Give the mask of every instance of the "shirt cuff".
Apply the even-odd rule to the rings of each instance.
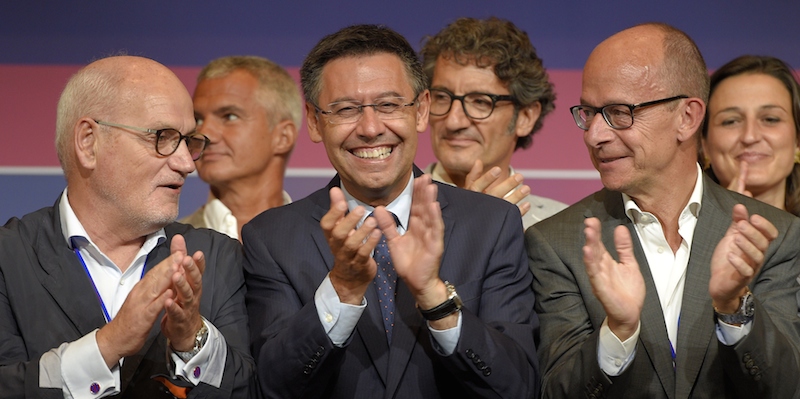
[[[636,344],[640,332],[641,322],[637,328],[633,335],[623,342],[612,332],[608,326],[606,317],[600,329],[598,349],[597,357],[600,368],[609,376],[617,376],[623,373],[634,358],[636,350]]]
[[[208,330],[208,337],[205,343],[198,353],[187,362],[184,362],[172,349],[168,349],[171,358],[175,366],[173,371],[175,376],[180,376],[196,386],[201,382],[208,384],[216,388],[220,387],[225,368],[225,364],[227,353],[227,345],[224,337],[214,325],[203,318],[203,322]]]
[[[749,321],[739,326],[731,325],[718,320],[716,331],[718,339],[721,343],[727,346],[731,346],[736,344],[743,338],[748,335],[752,329],[753,321]]]
[[[62,390],[66,399],[70,397],[75,399],[88,398],[94,399],[112,395],[119,393],[120,381],[120,368],[117,364],[110,370],[104,360],[97,344],[96,335],[97,329],[73,342],[61,346],[56,350],[61,352],[60,372],[63,380]]]
[[[343,347],[348,338],[351,336],[363,312],[367,305],[366,299],[363,297],[361,305],[354,305],[341,303],[328,274],[325,278],[316,291],[314,298],[318,316],[326,333],[336,347]]]
[[[426,322],[437,347],[436,349],[444,356],[449,356],[455,351],[460,335],[462,323],[461,313],[459,310],[458,314],[458,318],[456,326],[445,330],[438,330],[431,327],[429,322]]]

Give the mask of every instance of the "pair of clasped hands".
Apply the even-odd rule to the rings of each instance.
[[[384,206],[375,207],[372,217],[368,217],[359,228],[358,224],[367,211],[360,205],[350,212],[342,190],[336,186],[330,190],[330,210],[322,217],[320,224],[334,257],[334,266],[328,276],[342,303],[360,305],[367,289],[372,283],[377,271],[377,265],[371,254],[384,234],[397,276],[404,281],[421,309],[430,309],[446,301],[448,297],[447,288],[439,276],[440,263],[444,248],[444,226],[440,206],[437,200],[437,187],[427,174],[414,179],[409,221],[405,234],[401,235],[397,232],[394,218]],[[432,327],[440,330],[454,327],[457,322],[457,313],[429,323]]]
[[[132,290],[114,318],[97,332],[96,339],[101,353],[109,368],[118,364],[121,358],[135,354],[142,348],[153,326],[161,312],[166,311],[160,321],[162,334],[168,339],[173,350],[187,352],[193,349],[196,335],[203,323],[199,310],[202,287],[202,277],[205,267],[205,259],[203,253],[199,250],[189,257],[184,238],[180,235],[175,235],[171,241],[170,249],[171,255],[147,272]]]

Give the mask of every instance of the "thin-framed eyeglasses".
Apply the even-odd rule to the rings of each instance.
[[[183,135],[177,129],[168,128],[155,130],[96,120],[96,124],[112,127],[131,130],[144,133],[156,134],[155,147],[157,153],[162,156],[169,156],[176,152],[179,146],[181,141],[185,141],[191,156],[194,161],[198,160],[202,155],[206,147],[210,144],[210,140],[205,136],[201,134],[196,134]]]
[[[378,99],[372,104],[361,104],[350,101],[345,101],[335,102],[328,105],[330,109],[325,111],[315,104],[312,104],[317,112],[326,116],[329,123],[334,124],[347,124],[359,122],[364,112],[364,107],[372,107],[378,117],[382,120],[387,120],[400,119],[405,116],[404,109],[416,104],[416,100],[409,102],[403,97],[387,97]]]
[[[672,97],[636,104],[609,104],[599,108],[587,105],[579,105],[571,107],[570,110],[577,126],[583,130],[588,130],[591,122],[599,112],[607,124],[614,129],[626,129],[632,126],[634,122],[634,110],[641,108],[667,103],[680,99],[690,98],[686,95],[678,95]]]
[[[441,89],[431,89],[431,105],[430,114],[436,116],[442,116],[446,115],[450,112],[453,102],[458,99],[461,102],[463,111],[467,117],[478,120],[485,119],[489,117],[497,105],[497,102],[504,101],[509,101],[517,104],[518,102],[515,96],[509,95],[503,95],[475,92],[467,93],[461,96],[457,96],[447,90]]]

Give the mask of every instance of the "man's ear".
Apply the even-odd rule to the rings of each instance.
[[[523,137],[529,135],[540,116],[542,107],[540,102],[538,101],[525,107],[521,107],[518,112],[516,123],[514,130],[515,135],[518,137]]]
[[[94,169],[97,162],[97,147],[98,141],[97,130],[100,127],[94,121],[88,118],[81,118],[75,125],[73,129],[73,134],[72,143],[75,153],[77,162],[83,169]]]
[[[418,105],[416,108],[416,131],[420,133],[424,132],[428,127],[429,113],[431,100],[430,97],[430,92],[426,89],[417,97],[418,101]]]
[[[306,119],[308,130],[309,135],[312,142],[317,143],[322,142],[322,136],[319,125],[320,121],[315,108],[310,102],[306,102]]]
[[[293,149],[297,139],[298,133],[298,129],[292,120],[287,119],[280,122],[275,125],[272,131],[272,146],[274,155],[289,155]]]
[[[693,134],[699,134],[699,130],[703,122],[705,115],[706,106],[704,102],[698,98],[687,98],[685,103],[680,110],[681,112],[681,118],[678,136],[678,140],[682,142],[688,140],[696,140]]]

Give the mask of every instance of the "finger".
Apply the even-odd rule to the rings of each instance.
[[[633,245],[630,232],[626,226],[617,226],[614,231],[614,241],[620,263],[627,265],[638,265],[633,250]]]
[[[162,261],[152,269],[146,273],[144,277],[133,287],[132,294],[138,296],[144,296],[151,301],[155,300],[172,285],[172,274],[178,271],[180,262],[183,257],[182,253],[175,253]]]
[[[470,190],[475,191],[482,191],[482,189],[474,189],[472,188],[475,183],[483,174],[483,164],[481,160],[477,159],[473,165],[470,171],[467,175],[465,179],[465,183],[464,187]],[[483,184],[482,182],[478,184]]]
[[[522,185],[515,189],[513,189],[502,197],[510,203],[515,204],[519,203],[521,201],[525,198],[530,194],[530,187],[527,185]]]
[[[179,252],[184,255],[188,254],[184,237],[180,234],[176,234],[172,239],[170,245],[170,252],[173,254]]]
[[[330,231],[328,231],[329,239],[333,239],[342,242],[355,234],[359,224],[365,215],[366,211],[362,206],[358,206],[349,213],[339,220],[336,223]],[[362,234],[360,238],[363,239],[366,234]]]
[[[600,221],[596,218],[588,218],[584,220],[584,226],[585,244],[583,248],[584,262],[587,268],[587,272],[594,271],[600,266],[602,256],[606,251],[601,241]]]
[[[741,276],[747,279],[751,278],[755,273],[755,269],[743,259],[730,251],[727,255],[727,260]]]
[[[373,213],[377,222],[377,227],[381,230],[388,240],[392,239],[399,235],[395,221],[388,210],[384,206],[380,206],[376,208]]]
[[[201,278],[204,273],[205,269],[205,263],[206,265],[204,253],[200,251],[196,251],[192,257],[193,261],[196,266]]]
[[[360,227],[352,232],[352,233],[343,243],[345,249],[353,253],[357,256],[363,258],[368,258],[380,239],[381,235],[381,232],[378,228],[378,224],[375,217],[368,217]]]
[[[342,219],[347,212],[348,207],[343,193],[339,187],[332,187],[329,193],[330,199],[330,209],[321,219],[320,224],[324,231],[328,232],[331,231],[338,221]]]
[[[748,169],[748,164],[745,160],[740,163],[740,167],[737,186],[736,189],[737,192],[743,194],[746,192],[746,184]]]
[[[764,251],[758,246],[763,244],[765,249],[769,242],[764,239],[764,243],[751,241],[749,238],[742,234],[735,236],[734,243],[739,250],[739,254],[736,255],[753,267],[757,267],[764,261]]]
[[[751,225],[756,229],[770,242],[778,237],[779,232],[777,228],[767,219],[760,215],[752,215],[749,220]]]
[[[493,184],[497,183],[500,176],[501,171],[499,167],[494,167],[482,175],[474,182],[469,186],[465,186],[472,191],[484,193],[498,197],[501,197],[501,195],[494,194],[489,191]]]
[[[519,174],[515,174],[505,179],[496,181],[495,184],[487,188],[483,192],[492,196],[508,200],[507,197],[523,182],[524,178]]]
[[[531,204],[528,202],[521,202],[523,203],[518,203],[518,206],[520,210],[520,214],[523,216],[527,214],[530,210],[531,208]]]
[[[174,273],[172,277],[172,281],[176,291],[176,298],[179,303],[184,304],[190,304],[194,299],[194,292],[192,288],[186,279],[184,274],[178,273]]]

